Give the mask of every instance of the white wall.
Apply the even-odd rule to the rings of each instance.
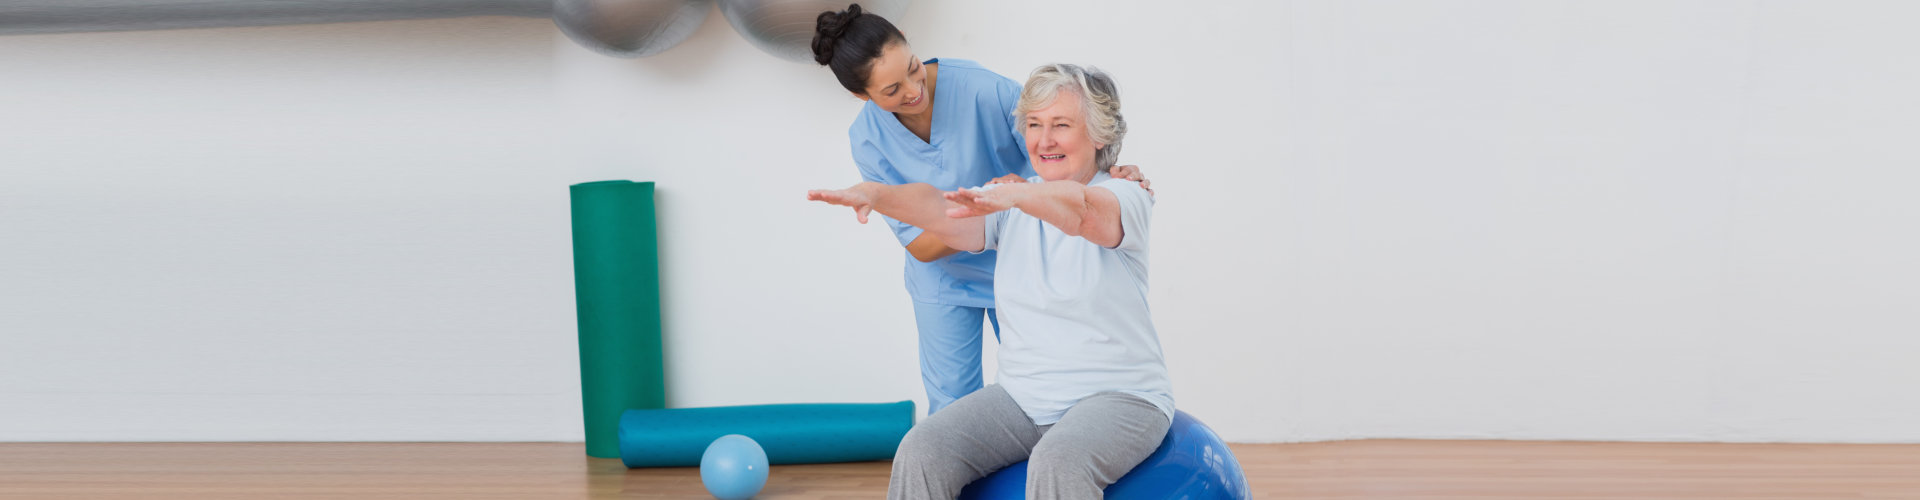
[[[232,29],[0,37],[0,169],[0,430],[0,440],[414,440],[579,438],[567,186],[576,176],[553,161],[552,24],[538,20],[501,18]]]
[[[1228,7],[1149,3],[920,0],[900,22],[922,56],[972,58],[1017,79],[1043,61],[1094,63],[1119,79],[1132,129],[1123,161],[1143,165],[1158,188],[1152,301],[1181,406],[1236,442],[1387,437],[1651,440],[1920,442],[1920,367],[1920,260],[1920,148],[1920,65],[1912,64],[1920,6],[1897,2],[1277,2]],[[909,312],[890,235],[837,209],[802,202],[803,190],[855,182],[843,130],[858,106],[821,67],[783,62],[752,49],[715,12],[688,43],[650,59],[612,60],[575,47],[540,19],[481,19],[0,38],[0,325],[0,440],[579,440],[566,183],[615,178],[659,181],[671,401],[678,406],[814,401],[921,400]]]

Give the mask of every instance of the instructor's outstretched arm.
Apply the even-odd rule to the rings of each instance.
[[[863,182],[845,189],[835,190],[809,190],[807,199],[853,208],[860,223],[866,223],[870,213],[876,211],[935,235],[949,247],[964,251],[980,251],[984,246],[984,225],[979,217],[952,218],[947,215],[949,204],[943,199],[941,191],[927,184],[920,183],[897,185],[889,185],[872,182]]]

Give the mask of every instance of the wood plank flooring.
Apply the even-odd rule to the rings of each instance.
[[[1233,445],[1257,498],[1288,499],[1837,499],[1870,498],[1920,500],[1920,445],[1747,444],[1364,440],[1320,443]],[[579,443],[0,443],[0,498],[707,498],[695,468],[626,470],[617,460],[587,458]],[[863,499],[884,497],[888,473],[886,461],[848,464],[776,466],[760,499]]]

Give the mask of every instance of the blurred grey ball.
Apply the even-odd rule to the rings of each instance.
[[[555,0],[553,12],[555,23],[569,38],[580,45],[605,55],[624,58],[637,58],[657,54],[690,38],[710,12],[714,0]]]
[[[814,64],[811,48],[817,18],[821,12],[845,10],[850,4],[860,4],[863,10],[883,17],[897,25],[909,2],[905,0],[719,0],[721,12],[737,31],[759,49],[782,59],[809,64]]]

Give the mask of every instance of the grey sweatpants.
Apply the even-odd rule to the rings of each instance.
[[[1082,400],[1071,407],[1057,424],[1036,426],[1000,385],[992,385],[965,396],[910,430],[900,445],[893,460],[889,489],[889,499],[954,499],[966,484],[1022,460],[1029,460],[1026,493],[1028,499],[1100,499],[1105,489],[1153,452],[1162,441],[1170,425],[1167,416],[1149,402],[1137,396],[1116,392],[1099,393]]]

